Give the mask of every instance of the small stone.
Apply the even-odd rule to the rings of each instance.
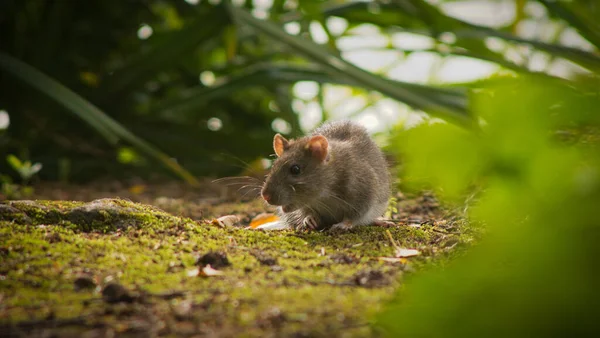
[[[117,283],[110,283],[106,285],[102,291],[102,296],[104,301],[111,304],[123,302],[128,303],[132,303],[135,299],[125,287]]]
[[[277,259],[270,256],[261,251],[257,251],[253,253],[253,256],[262,264],[260,265],[272,266],[277,265]]]
[[[62,236],[61,238],[60,234],[53,232],[49,233],[47,233],[45,237],[46,241],[47,241],[50,243],[55,243],[63,241],[62,240]]]
[[[210,252],[200,257],[195,264],[199,266],[203,266],[210,265],[213,269],[218,269],[232,265],[231,264],[227,257],[224,253],[214,252]]]
[[[337,264],[354,264],[359,262],[359,258],[341,253],[337,253],[329,256],[329,259],[333,262]]]
[[[93,289],[96,287],[96,283],[92,277],[88,276],[82,276],[75,279],[74,283],[74,287],[75,291],[79,291],[89,289]]]

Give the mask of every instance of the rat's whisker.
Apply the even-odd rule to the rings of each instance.
[[[250,191],[260,189],[261,187],[259,186],[249,185],[245,185],[237,189],[238,192],[243,189],[249,188],[253,188],[251,189],[250,190]]]
[[[230,183],[222,185],[228,187],[232,186],[244,185],[246,185],[244,184],[248,182],[236,182],[234,183]]]
[[[290,186],[294,192],[295,194],[296,192],[296,188],[292,185],[290,183],[289,187]]]
[[[317,199],[312,200],[318,207],[322,208],[327,212],[333,217],[335,218],[335,215],[332,209],[327,205],[323,202]],[[311,209],[316,213],[318,214],[320,213],[316,210],[309,207]]]
[[[261,180],[255,177],[249,176],[234,176],[230,177],[225,177],[216,179],[211,181],[211,183],[217,183],[227,181],[225,182],[237,180],[238,181],[248,180],[262,182]]]
[[[258,191],[258,188],[253,188],[255,189],[251,189],[247,191],[247,192],[243,194],[241,198],[245,198],[248,194],[253,193]],[[260,195],[258,194],[259,193],[255,194],[254,198],[256,198]]]
[[[334,198],[334,199],[343,203],[352,209],[354,212],[359,213],[359,212],[356,207],[355,207],[348,202],[341,198],[333,194],[325,196],[327,197]]]

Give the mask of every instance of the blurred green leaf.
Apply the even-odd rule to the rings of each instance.
[[[15,155],[9,154],[6,159],[9,164],[10,164],[12,168],[18,171],[23,165],[19,158],[18,159]]]
[[[396,138],[394,143],[405,155],[406,181],[423,179],[438,190],[440,198],[451,198],[466,192],[475,182],[481,193],[468,210],[469,222],[485,225],[485,237],[443,269],[434,269],[409,279],[378,319],[377,326],[384,337],[535,337],[594,336],[598,326],[594,308],[600,297],[596,285],[600,282],[593,258],[600,254],[597,244],[597,207],[600,202],[600,164],[598,130],[592,133],[596,141],[572,144],[556,140],[552,135],[574,121],[593,125],[598,123],[599,88],[587,83],[560,81],[554,79],[534,77],[519,77],[497,83],[481,90],[473,101],[473,111],[486,122],[476,135],[450,125],[422,126]]]

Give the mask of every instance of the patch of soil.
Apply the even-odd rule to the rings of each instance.
[[[267,254],[262,251],[255,251],[251,254],[261,263],[259,264],[269,266],[273,266],[277,265],[277,259]]]
[[[380,287],[388,285],[391,282],[390,277],[383,272],[378,270],[366,270],[364,271],[360,271],[353,276],[353,281],[356,285],[366,287]]]
[[[127,303],[131,303],[137,299],[137,296],[131,294],[129,290],[123,286],[117,283],[110,283],[103,287],[102,293],[102,297],[105,302],[111,304],[123,302]]]

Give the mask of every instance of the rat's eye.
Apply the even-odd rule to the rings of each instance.
[[[297,165],[292,165],[290,168],[290,173],[293,175],[299,175],[301,171],[300,167]]]

